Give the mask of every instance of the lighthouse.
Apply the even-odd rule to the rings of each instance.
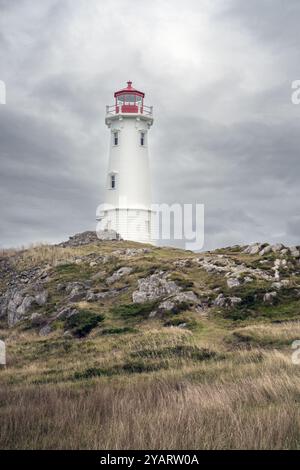
[[[106,231],[114,230],[122,239],[146,243],[152,243],[151,234],[151,220],[153,215],[151,209],[151,192],[149,158],[149,131],[153,123],[153,108],[144,104],[145,94],[132,87],[132,82],[128,81],[126,87],[114,93],[115,103],[111,106],[106,106],[106,113],[105,122],[110,132],[109,159],[105,185],[105,202],[98,217],[99,222],[97,230]]]

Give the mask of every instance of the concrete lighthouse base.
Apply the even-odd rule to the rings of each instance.
[[[153,243],[151,232],[151,225],[153,214],[152,210],[144,209],[136,209],[118,208],[109,210],[103,212],[102,217],[98,219],[97,233],[99,232],[116,232],[122,240],[135,241],[142,243]]]

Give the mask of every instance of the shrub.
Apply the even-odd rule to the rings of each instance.
[[[104,320],[104,316],[99,314],[95,314],[94,312],[87,310],[81,310],[76,314],[67,319],[65,325],[66,329],[70,329],[75,336],[82,337],[86,336],[87,334],[101,322]]]
[[[157,302],[148,302],[143,304],[135,303],[116,306],[112,308],[112,313],[123,318],[142,317],[146,317],[154,310],[157,305]]]

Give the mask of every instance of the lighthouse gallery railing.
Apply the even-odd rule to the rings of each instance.
[[[144,105],[129,105],[126,104],[122,105],[110,105],[112,106],[107,105],[106,108],[106,113],[111,115],[131,113],[148,115],[152,115],[153,113],[153,109],[152,105],[151,107]]]

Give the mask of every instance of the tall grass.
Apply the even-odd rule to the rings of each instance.
[[[294,374],[288,359],[281,353],[270,353],[263,365],[257,362],[250,363],[247,374],[235,379],[235,369],[228,370],[225,375],[215,370],[214,380],[197,383],[184,377],[180,378],[171,372],[149,376],[135,376],[132,380],[118,381],[96,380],[88,387],[83,383],[79,386],[73,384],[34,386],[30,385],[14,389],[6,385],[0,389],[0,447],[4,449],[181,449],[296,449],[300,447],[299,374]]]

